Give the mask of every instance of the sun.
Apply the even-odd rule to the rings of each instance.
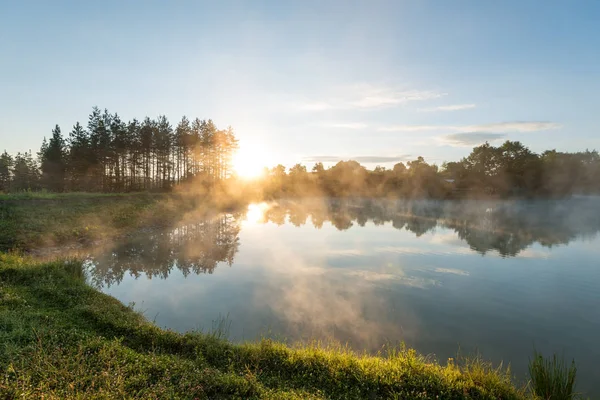
[[[269,155],[264,147],[254,144],[244,144],[242,147],[242,144],[232,159],[232,165],[235,172],[239,177],[247,179],[258,178],[264,173],[264,169],[268,164],[268,160]]]

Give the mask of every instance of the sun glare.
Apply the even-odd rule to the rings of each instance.
[[[249,179],[256,178],[262,175],[265,167],[268,165],[267,159],[267,153],[263,147],[261,147],[250,145],[244,145],[239,148],[232,161],[233,168],[235,172],[239,177]]]
[[[265,212],[269,206],[265,203],[253,203],[248,206],[245,218],[246,222],[250,224],[256,224],[262,221],[264,217]]]

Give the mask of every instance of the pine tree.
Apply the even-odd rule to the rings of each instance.
[[[51,191],[62,192],[65,187],[66,158],[65,149],[65,142],[61,134],[60,126],[56,125],[52,132],[52,137],[47,143],[44,139],[39,155],[42,177],[42,183],[43,187]]]
[[[152,161],[152,151],[154,123],[150,118],[146,117],[140,129],[140,143],[139,143],[142,156],[143,174],[144,178],[143,189],[152,189],[151,172],[150,168]]]
[[[197,118],[192,122],[191,133],[189,140],[188,148],[190,151],[190,164],[187,173],[190,177],[195,176],[201,172],[200,165],[203,159],[203,154],[201,140],[201,134],[202,126],[204,122]]]
[[[72,191],[81,191],[89,188],[89,179],[88,175],[90,167],[90,158],[91,154],[90,143],[90,138],[78,121],[73,127],[73,130],[69,133],[68,146],[67,169],[67,176],[68,183],[67,188]]]
[[[89,147],[89,154],[88,158],[89,168],[89,184],[88,189],[92,191],[101,191],[102,173],[102,169],[100,161],[100,132],[103,126],[103,122],[100,110],[98,107],[93,107],[92,112],[89,116],[88,121]]]
[[[27,191],[39,189],[39,172],[38,167],[33,157],[31,152],[20,153],[19,151],[14,159],[13,178],[11,185],[11,191]]]
[[[171,162],[170,158],[173,130],[165,115],[159,117],[156,126],[155,146],[156,150],[156,168],[157,178],[160,183],[160,187],[163,189],[170,187],[171,166]]]
[[[114,184],[112,189],[116,191],[123,191],[125,187],[125,183],[126,155],[127,151],[128,133],[126,125],[121,120],[119,116],[116,113],[111,117],[110,134],[112,141],[110,155],[111,160],[110,163],[114,172]]]
[[[187,167],[188,147],[189,142],[188,137],[191,133],[191,129],[189,121],[184,115],[175,130],[174,146],[175,152],[175,179],[176,183],[180,183],[186,176]]]
[[[13,158],[5,151],[0,155],[0,192],[7,192],[10,190],[10,186],[12,177],[12,173],[14,162]]]
[[[141,188],[138,181],[138,176],[142,165],[141,161],[140,140],[140,122],[136,119],[134,119],[127,124],[127,137],[126,146],[128,150],[127,154],[128,160],[127,160],[129,168],[129,183],[128,190],[140,190]]]

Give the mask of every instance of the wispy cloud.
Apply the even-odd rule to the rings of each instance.
[[[370,88],[363,93],[360,99],[357,100],[350,103],[350,105],[359,108],[375,108],[392,106],[397,105],[411,101],[420,101],[439,98],[446,94],[432,91],[421,91],[417,90],[403,91],[397,91],[386,88]]]
[[[440,142],[453,146],[469,146],[481,144],[487,141],[491,142],[506,138],[508,133],[524,133],[559,129],[563,126],[557,122],[543,121],[511,121],[486,124],[457,126],[451,125],[396,125],[379,127],[377,131],[386,132],[427,132],[425,131],[437,132],[450,131],[455,133],[447,134],[438,138]]]
[[[474,104],[458,104],[454,105],[448,105],[435,107],[425,108],[421,108],[417,110],[419,111],[425,112],[446,111],[456,111],[470,109],[474,108],[477,106]]]
[[[378,131],[387,132],[414,132],[433,131],[448,130],[448,126],[426,125],[394,125],[390,126],[385,126],[378,128]]]
[[[443,136],[439,138],[442,143],[458,147],[479,145],[487,141],[491,142],[505,138],[507,135],[504,133],[497,133],[475,132],[468,132],[466,133],[460,133],[450,134]]]
[[[468,271],[461,270],[457,269],[445,268],[436,268],[434,271],[434,272],[441,273],[451,274],[463,276],[468,276],[470,275]]]
[[[464,130],[483,132],[529,132],[559,129],[563,126],[557,122],[542,121],[514,121],[512,122],[504,122],[469,126]]]
[[[529,132],[557,129],[562,127],[560,123],[545,121],[513,121],[511,122],[503,122],[486,124],[457,126],[439,125],[399,125],[385,126],[378,128],[379,131],[388,132],[411,132],[434,131],[449,131],[469,133],[475,132],[484,133]]]
[[[299,105],[299,109],[303,111],[322,111],[329,110],[333,108],[335,108],[330,104],[331,103],[315,101],[317,102],[311,102]]]
[[[338,89],[336,94],[329,96],[325,99],[310,101],[299,105],[298,109],[302,111],[317,111],[353,109],[373,109],[397,106],[410,101],[421,101],[439,98],[447,94],[445,93],[428,90],[403,90],[392,87],[386,87],[367,84],[358,84]]]
[[[330,124],[325,124],[322,126],[329,128],[350,129],[363,129],[367,127],[367,125],[363,123],[332,123]]]
[[[404,154],[406,155],[388,156],[343,156],[323,155],[309,156],[304,158],[303,161],[308,162],[337,162],[345,160],[354,160],[360,163],[388,163],[404,161],[410,160],[411,154]]]

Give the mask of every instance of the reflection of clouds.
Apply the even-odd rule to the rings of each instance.
[[[254,305],[259,308],[268,308],[286,325],[286,335],[304,340],[319,339],[347,341],[363,348],[376,349],[388,341],[414,338],[418,330],[418,319],[410,309],[397,304],[394,311],[401,324],[386,316],[390,311],[389,297],[381,295],[379,284],[388,282],[410,288],[423,288],[433,285],[435,281],[406,276],[401,268],[392,272],[350,267],[336,268],[324,267],[331,258],[362,255],[360,251],[328,249],[326,245],[317,251],[322,252],[323,258],[310,260],[310,255],[302,252],[303,249],[293,249],[278,240],[270,244],[271,252],[260,260],[261,269],[265,269],[263,286],[260,291],[254,292]]]
[[[360,278],[368,282],[388,282],[423,289],[437,285],[437,281],[430,279],[421,278],[413,276],[409,276],[399,273],[389,273],[366,270],[352,270],[346,274],[350,276]]]
[[[319,277],[319,279],[305,275],[296,275],[293,279],[281,280],[275,277],[269,281],[268,287],[255,294],[255,304],[259,307],[268,307],[285,323],[287,335],[305,340],[320,339],[331,339],[345,341],[356,344],[363,348],[376,349],[388,340],[394,340],[414,338],[418,330],[418,319],[408,308],[394,311],[401,317],[402,325],[397,324],[386,316],[389,312],[389,305],[386,298],[379,295],[368,282],[362,282],[351,275],[350,278],[334,279],[328,276]],[[410,327],[409,332],[401,329],[406,326]]]
[[[404,255],[420,255],[424,256],[431,255],[440,255],[465,254],[471,255],[474,254],[473,251],[467,248],[458,247],[458,248],[455,247],[444,249],[437,247],[422,247],[400,246],[381,246],[373,249],[375,253],[388,253]]]
[[[445,232],[443,233],[435,232],[429,240],[430,243],[435,244],[441,245],[458,246],[464,246],[464,241],[459,238],[455,232]]]
[[[550,252],[547,250],[538,250],[530,248],[529,248],[520,252],[518,256],[521,258],[540,259],[546,259],[550,258]]]
[[[402,277],[395,274],[387,273],[383,273],[374,271],[360,270],[353,270],[348,272],[348,275],[361,278],[367,281],[385,281],[401,279]]]
[[[406,254],[423,254],[430,253],[432,249],[418,248],[420,247],[398,246],[380,246],[382,247],[377,247],[373,249],[375,253],[385,253]]]
[[[369,254],[363,250],[357,249],[329,249],[331,250],[327,250],[326,256],[339,256],[344,257],[348,256],[353,257],[362,256],[366,256]]]
[[[459,275],[464,276],[468,276],[470,275],[468,271],[461,270],[457,269],[445,268],[438,268],[434,269],[434,272],[441,273]]]

